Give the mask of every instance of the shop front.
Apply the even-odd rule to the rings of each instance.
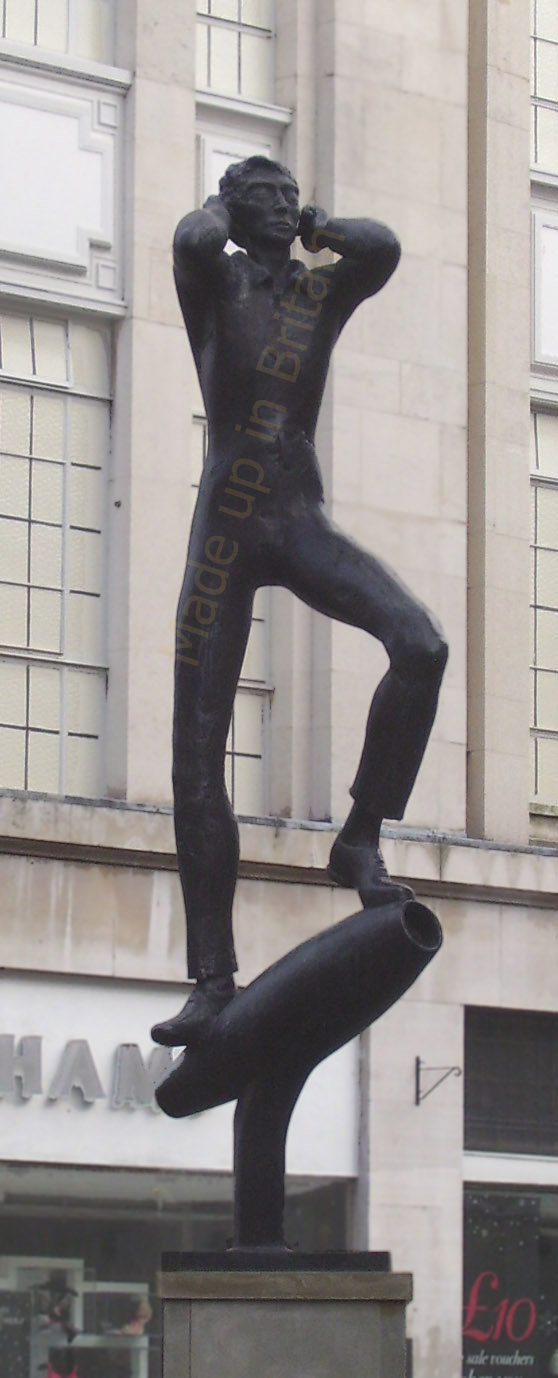
[[[512,1378],[521,1373],[540,1378],[558,1374],[558,1191],[503,1187],[492,1187],[470,1186],[465,1193],[465,1241],[463,1347],[463,1378]]]
[[[160,1378],[160,1318],[156,1295],[156,1275],[162,1251],[222,1248],[232,1233],[232,1105],[182,1122],[167,1121],[154,1104],[153,1089],[169,1055],[151,1044],[148,1030],[153,1019],[174,1012],[181,992],[141,983],[6,975],[1,982],[0,1045],[0,1350],[2,1378]],[[347,1246],[352,1183],[357,1169],[357,1049],[351,1045],[314,1072],[294,1114],[288,1149],[287,1238],[305,1248],[321,1250]]]

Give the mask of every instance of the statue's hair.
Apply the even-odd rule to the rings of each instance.
[[[231,164],[226,170],[219,183],[219,193],[232,214],[242,203],[243,193],[247,183],[255,172],[261,169],[266,171],[273,170],[289,178],[298,191],[298,185],[290,170],[278,163],[262,155],[256,155],[237,163]]]

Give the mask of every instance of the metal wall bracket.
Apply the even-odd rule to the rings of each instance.
[[[421,1058],[417,1056],[415,1059],[415,1105],[418,1106],[436,1089],[448,1078],[453,1075],[460,1077],[462,1074],[462,1070],[459,1066],[443,1067],[436,1067],[428,1066],[422,1062]],[[433,1073],[442,1073],[426,1091],[422,1086],[422,1075],[424,1072]]]

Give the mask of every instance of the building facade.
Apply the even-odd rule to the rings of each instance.
[[[557,959],[558,831],[558,27],[553,0],[275,0],[4,0],[0,8],[0,569],[0,868],[4,904],[0,940],[0,1335],[14,1372],[159,1378],[155,1275],[162,1249],[221,1247],[230,1229],[232,1109],[175,1125],[154,1112],[151,1087],[167,1056],[149,1042],[149,1024],[177,1009],[185,976],[184,921],[174,853],[170,781],[174,615],[206,440],[204,411],[172,283],[170,244],[177,219],[213,191],[229,162],[260,151],[294,170],[303,196],[343,216],[369,214],[390,224],[403,243],[400,269],[379,297],[359,308],[336,346],[317,439],[329,512],[355,539],[389,562],[442,621],[451,651],[435,727],[404,823],[385,823],[384,859],[441,917],[445,947],[406,997],[369,1032],[315,1072],[298,1105],[289,1143],[288,1238],[306,1246],[390,1249],[394,1268],[414,1272],[408,1370],[417,1378],[481,1378],[525,1367],[537,1378],[558,1372]],[[354,911],[356,897],[327,883],[328,850],[346,812],[372,690],[386,663],[382,649],[274,589],[259,594],[227,750],[227,780],[241,823],[241,868],[234,915],[242,984],[306,937]]]

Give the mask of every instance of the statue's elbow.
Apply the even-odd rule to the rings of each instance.
[[[395,271],[401,258],[401,245],[396,235],[390,229],[386,227],[384,236],[383,253],[387,281]]]
[[[179,268],[190,258],[195,247],[195,235],[192,234],[192,227],[190,221],[190,217],[186,216],[179,223],[174,234],[173,245],[173,254],[175,266]]]

